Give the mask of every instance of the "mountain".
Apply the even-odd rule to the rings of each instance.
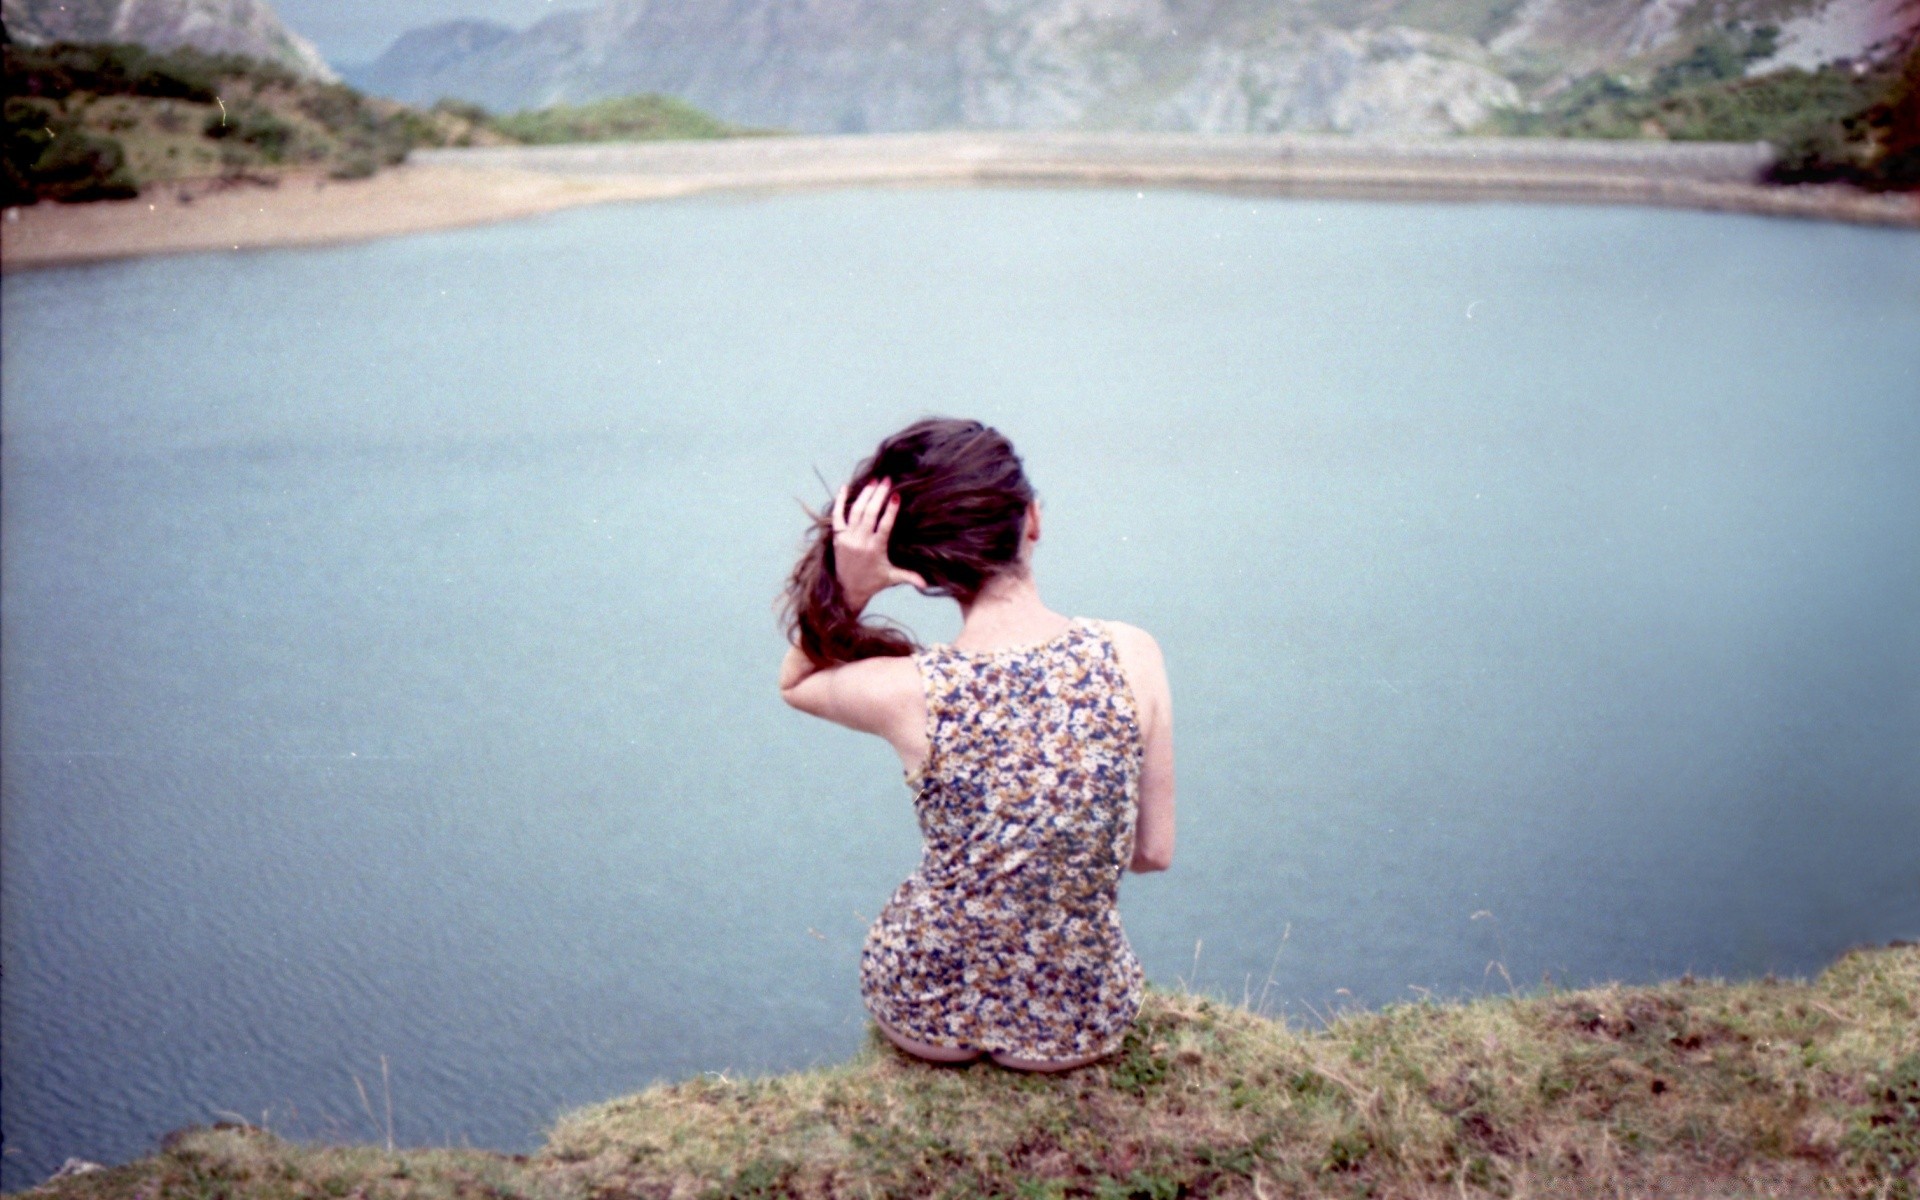
[[[414,80],[431,78],[493,48],[514,37],[517,30],[503,24],[477,19],[458,19],[419,28],[402,35],[376,62],[346,70],[350,82],[363,90],[397,98],[412,89]]]
[[[0,17],[10,38],[27,46],[59,41],[141,43],[159,51],[190,47],[211,52],[240,54],[276,62],[310,79],[332,82],[338,78],[317,49],[282,23],[266,0],[0,0]]]
[[[404,36],[368,73],[388,95],[422,104],[450,96],[509,110],[647,91],[679,96],[734,124],[817,132],[968,128],[1131,129],[1227,132],[1290,130],[1444,135],[1473,127],[1494,110],[1552,92],[1593,71],[1637,66],[1652,70],[1734,30],[1749,41],[1761,27],[1780,28],[1780,51],[1840,57],[1920,24],[1920,0],[1287,0],[953,0],[919,3],[881,0],[605,0],[595,9],[561,12],[515,34],[471,21],[439,25]]]

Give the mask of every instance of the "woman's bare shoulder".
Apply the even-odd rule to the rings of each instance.
[[[1143,629],[1128,623],[1108,620],[1099,622],[1113,643],[1119,666],[1138,704],[1143,724],[1149,731],[1163,727],[1172,707],[1163,656],[1157,641]]]
[[[1158,643],[1148,632],[1137,626],[1124,622],[1112,620],[1100,620],[1099,624],[1108,631],[1123,659],[1139,663],[1143,666],[1157,669],[1163,665],[1163,657]]]
[[[1125,622],[1106,620],[1098,623],[1106,630],[1114,645],[1120,666],[1135,690],[1143,699],[1164,696],[1168,690],[1165,662],[1158,642],[1144,629]]]

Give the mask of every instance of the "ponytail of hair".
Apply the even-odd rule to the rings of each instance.
[[[791,575],[784,595],[785,621],[790,642],[798,646],[817,669],[871,657],[904,656],[914,653],[918,646],[897,624],[865,619],[853,611],[838,580],[833,547],[833,521],[831,508],[821,512],[809,512],[813,522],[802,554]]]
[[[993,578],[1018,567],[1027,507],[1036,498],[1017,453],[1002,434],[978,421],[927,417],[888,437],[855,471],[846,494],[855,497],[873,480],[888,479],[901,504],[889,537],[888,560],[926,580],[927,592],[970,605]],[[822,512],[808,511],[812,524],[801,556],[788,581],[782,602],[788,636],[818,669],[873,657],[912,655],[919,647],[904,628],[883,619],[865,620],[850,607],[838,581],[833,546],[832,504]]]

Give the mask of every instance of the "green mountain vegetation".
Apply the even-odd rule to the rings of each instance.
[[[297,74],[277,62],[184,49],[161,54],[133,44],[60,43],[34,48],[9,42],[5,46],[4,153],[0,155],[0,205],[30,204],[42,199],[71,202],[132,197],[149,184],[209,177],[270,179],[291,170],[323,171],[337,178],[359,178],[402,161],[415,147],[585,140],[715,137],[742,132],[671,98],[647,96],[494,117],[473,106],[447,103],[426,111]]]
[[[323,169],[338,177],[359,177],[403,159],[414,145],[445,143],[467,132],[454,117],[420,113],[396,102],[371,99],[344,85],[312,81],[275,62],[185,49],[158,54],[138,45],[61,43],[40,47],[5,44],[4,176],[0,178],[0,203],[12,205],[50,199],[70,202],[135,196],[142,185],[178,179],[266,172],[292,168]]]
[[[1772,175],[1777,182],[1844,181],[1875,189],[1920,187],[1920,44],[1904,58],[1864,70],[1836,63],[1813,71],[1791,68],[1747,76],[1747,65],[1772,53],[1775,30],[1765,26],[1753,31],[1729,31],[1704,41],[1686,57],[1663,66],[1644,79],[1613,73],[1590,74],[1531,109],[1497,112],[1483,132],[1505,135],[1771,142],[1782,156]]]
[[[561,105],[494,116],[477,106],[445,101],[435,108],[466,118],[513,141],[530,144],[720,138],[754,132],[733,126],[675,98],[652,94],[607,99],[580,105]]]
[[[1781,145],[1781,156],[1772,173],[1775,180],[1783,183],[1841,181],[1873,189],[1920,189],[1920,45],[1916,45],[1883,86],[1876,85],[1877,97],[1865,107],[1842,117],[1836,124],[1810,127]]]
[[[1920,946],[1849,952],[1814,981],[1695,982],[1512,994],[1458,1004],[1423,1002],[1335,1015],[1321,1030],[1302,1030],[1212,997],[1155,991],[1119,1053],[1103,1063],[1055,1076],[1021,1075],[986,1064],[936,1068],[873,1042],[850,1064],[764,1079],[711,1076],[661,1086],[562,1116],[537,1154],[516,1157],[469,1150],[400,1150],[372,1147],[305,1145],[238,1123],[172,1134],[153,1157],[59,1180],[34,1195],[49,1200],[150,1200],[162,1196],[300,1198],[600,1198],[1001,1197],[1172,1200],[1177,1197],[1420,1197],[1821,1196],[1917,1200],[1920,1174]]]

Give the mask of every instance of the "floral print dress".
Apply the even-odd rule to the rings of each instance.
[[[925,845],[919,867],[893,894],[869,932],[861,960],[861,990],[870,1013],[899,1033],[932,1045],[983,1050],[1039,1061],[1100,1055],[1115,1049],[1140,1008],[1143,974],[1122,929],[1116,905],[1118,883],[1132,856],[1142,753],[1140,719],[1109,632],[1099,623],[1076,617],[1064,633],[1042,644],[986,652],[932,646],[915,655],[925,691],[931,752],[926,765],[908,776]]]

